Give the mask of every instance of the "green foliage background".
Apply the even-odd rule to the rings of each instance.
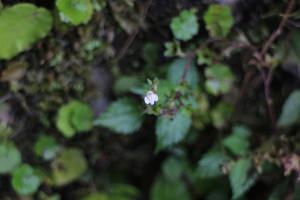
[[[0,195],[1,200],[69,200],[218,200],[287,199],[298,200],[300,195],[299,179],[300,175],[300,28],[300,4],[297,0],[275,1],[253,1],[247,0],[227,1],[149,0],[145,1],[129,0],[61,0],[36,2],[0,0]],[[157,95],[158,100],[152,105],[146,103],[145,98],[154,98],[148,94]]]

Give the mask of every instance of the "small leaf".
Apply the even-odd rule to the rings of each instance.
[[[126,98],[125,99],[121,99],[111,104],[106,112],[102,114],[94,121],[94,125],[97,125],[105,127],[110,129],[118,133],[127,134],[133,133],[141,127],[143,118],[142,117],[142,112],[143,111],[138,108],[136,103],[130,99]]]
[[[233,129],[233,130],[232,134],[225,138],[223,142],[224,146],[228,148],[230,151],[236,155],[241,156],[245,156],[248,154],[250,146],[249,138],[250,136],[250,131],[247,127],[241,126],[235,126]]]
[[[231,88],[232,84],[234,80],[234,76],[231,71],[230,68],[224,65],[220,64],[217,64],[210,66],[205,69],[205,75],[207,79],[205,82],[205,85],[206,89],[210,94],[215,95],[224,94],[228,92]]]
[[[223,128],[226,124],[226,123],[230,118],[231,115],[233,111],[233,106],[230,104],[226,102],[221,102],[214,108],[213,109],[210,114],[211,114],[212,121],[214,126],[218,128]]]
[[[151,200],[176,200],[174,199],[183,200],[190,200],[189,194],[187,188],[186,188],[184,183],[179,179],[170,181],[161,176],[155,181],[155,182],[151,192]]]
[[[238,160],[234,165],[230,172],[229,177],[232,190],[233,194],[233,199],[237,199],[243,196],[250,188],[255,182],[257,178],[257,174],[249,174],[250,170],[252,166],[251,160],[243,158],[243,159]]]
[[[45,135],[40,135],[34,147],[35,153],[39,156],[43,157],[43,159],[47,160],[51,160],[55,157],[59,150],[59,147],[54,137]]]
[[[0,174],[6,173],[10,172],[21,163],[21,155],[19,151],[15,145],[13,143],[9,142],[4,142],[0,143],[0,163],[1,161],[0,168]]]
[[[24,164],[22,164],[22,165],[15,169],[12,175],[12,185],[14,189],[18,194],[23,195],[30,195],[36,192],[41,183],[41,179],[40,178],[37,174],[34,168],[33,169],[30,165]]]
[[[87,167],[87,162],[84,156],[80,150],[73,148],[69,148],[71,149],[67,149],[60,154],[54,161],[52,165],[52,173],[54,184],[57,186],[61,186],[69,184],[69,183],[74,181],[78,178],[86,171]]]
[[[93,5],[91,1],[89,0],[56,0],[56,5],[60,13],[61,20],[66,22],[71,23],[74,25],[85,24],[91,19],[93,12]]]
[[[189,40],[198,33],[199,27],[195,10],[182,10],[180,14],[172,19],[170,26],[172,32],[176,39],[185,41]]]
[[[223,153],[221,152],[216,152],[212,151],[214,152],[208,152],[207,154],[203,155],[200,161],[198,162],[197,173],[201,178],[212,178],[216,177],[221,176],[223,175],[222,170],[222,166],[223,166],[228,162],[230,161],[230,158]]]
[[[191,125],[191,119],[189,115],[181,111],[178,111],[172,120],[166,117],[159,117],[156,123],[157,148],[156,146],[157,151],[173,145],[183,140],[187,134]]]
[[[92,121],[93,123],[93,113],[91,109],[87,104],[77,101],[72,101],[65,105],[64,105],[59,109],[56,120],[56,125],[57,127],[64,136],[69,138],[74,136],[77,132],[82,132],[89,131],[93,126]]]
[[[199,72],[198,72],[196,67],[195,62],[192,61],[191,63],[186,59],[178,59],[176,60],[170,64],[168,72],[168,80],[175,85],[177,85],[181,82],[182,74],[184,73],[184,69],[186,65],[190,65],[186,77],[186,81],[190,86],[195,87],[198,85],[199,81]]]
[[[15,5],[11,7],[5,8],[1,10],[0,17],[0,59],[9,59],[15,56],[19,53],[27,49],[37,41],[42,38],[46,36],[50,30],[52,26],[52,17],[50,12],[44,8],[39,8],[32,4],[26,3],[21,3]]]
[[[285,102],[283,106],[282,111],[279,118],[278,123],[277,125],[280,127],[284,127],[293,125],[299,122],[300,122],[300,90],[294,90],[289,96]]]
[[[231,8],[229,6],[216,4],[211,4],[206,12],[205,11],[204,17],[205,25],[206,23],[206,28],[209,32],[211,36],[211,37],[215,37],[219,38],[226,37],[230,31],[230,30],[234,23],[234,19],[231,12]]]

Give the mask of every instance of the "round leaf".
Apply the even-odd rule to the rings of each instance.
[[[45,135],[41,135],[38,139],[34,147],[35,153],[39,156],[43,157],[46,160],[50,160],[54,158],[58,152],[59,148],[59,147],[54,137]]]
[[[9,59],[15,56],[19,53],[27,49],[34,43],[38,40],[46,36],[50,30],[52,26],[52,17],[49,11],[43,8],[39,8],[31,4],[25,3],[21,3],[1,10],[0,15],[0,59]]]
[[[173,18],[170,25],[172,32],[176,39],[182,40],[185,41],[192,39],[192,37],[198,33],[199,26],[197,21],[197,17],[194,10],[183,10],[178,16]]]
[[[52,166],[53,168],[52,177],[53,175],[54,184],[58,186],[62,186],[74,181],[78,178],[86,171],[87,167],[87,163],[85,158],[81,151],[77,149],[73,148],[69,149],[67,149],[55,159]]]
[[[11,171],[17,166],[21,163],[21,155],[19,151],[13,143],[9,142],[5,142],[0,144],[0,163],[1,161],[0,168],[0,174],[3,173],[7,173]]]
[[[35,171],[30,165],[24,164],[15,169],[12,176],[12,185],[15,191],[20,194],[23,195],[28,195],[32,194],[36,192],[41,182],[41,180],[40,178]]]
[[[92,122],[93,118],[93,113],[91,109],[87,104],[77,101],[72,101],[67,104],[62,106],[59,110],[58,115],[56,121],[56,125],[57,127],[65,137],[72,137],[77,133],[75,132],[80,132],[89,131],[93,126]]]

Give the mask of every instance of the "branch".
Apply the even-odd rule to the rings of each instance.
[[[291,12],[295,4],[295,0],[290,0],[287,8],[280,23],[278,27],[272,34],[268,40],[267,40],[262,49],[260,53],[261,56],[264,56],[267,52],[273,43],[282,32],[284,27],[285,26],[287,22]]]
[[[124,56],[131,45],[136,37],[140,29],[140,25],[143,24],[149,10],[151,3],[152,5],[152,0],[148,0],[143,9],[141,13],[139,22],[138,24],[131,35],[128,38],[123,45],[121,49],[117,55],[116,58],[116,62],[117,62],[124,57]]]

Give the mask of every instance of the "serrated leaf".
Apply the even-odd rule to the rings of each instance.
[[[221,152],[216,152],[212,151],[214,152],[208,152],[207,154],[203,155],[200,161],[198,162],[197,173],[201,178],[212,178],[216,177],[221,176],[223,175],[222,170],[222,166],[223,166],[228,162],[230,161],[230,158],[223,153]]]
[[[142,112],[143,111],[138,108],[136,103],[133,100],[126,98],[117,101],[111,104],[105,113],[102,114],[94,121],[94,125],[97,125],[105,127],[110,129],[118,133],[127,134],[128,134],[132,133],[140,128],[142,124],[143,119],[142,116]]]
[[[19,151],[15,145],[13,143],[9,142],[3,142],[1,143],[0,144],[0,174],[11,172],[15,168],[21,163],[21,155]]]
[[[191,125],[191,119],[189,115],[181,111],[180,111],[176,113],[176,114],[172,119],[163,116],[158,118],[157,122],[156,123],[156,134],[157,140],[156,138],[157,144],[157,148],[156,146],[157,151],[158,151],[173,145],[183,140],[187,134]]]
[[[18,194],[23,195],[28,195],[32,194],[36,192],[41,183],[41,179],[40,178],[36,172],[34,168],[33,169],[30,165],[24,164],[23,164],[14,170],[14,171],[12,175],[12,185],[14,189]]]
[[[76,180],[77,179],[86,171],[87,167],[87,162],[82,152],[78,149],[74,148],[69,148],[71,149],[67,149],[60,154],[54,161],[52,165],[52,177],[55,185],[57,186],[61,186],[66,185]]]
[[[208,92],[213,95],[225,94],[226,93],[231,89],[232,84],[234,80],[234,76],[231,71],[230,68],[224,65],[220,64],[216,64],[210,66],[205,69],[205,77],[206,75],[205,87]]]
[[[93,12],[93,5],[91,1],[89,0],[56,0],[56,5],[60,13],[60,16],[62,20],[63,21],[71,23],[74,25],[85,24],[91,19]]]
[[[205,11],[204,18],[206,28],[209,32],[211,36],[211,37],[215,37],[219,38],[222,37],[226,37],[230,31],[230,30],[234,23],[234,19],[231,12],[231,8],[229,6],[216,4],[211,4],[206,12]]]
[[[187,64],[190,65],[189,70],[187,73],[185,80],[189,85],[196,88],[199,82],[199,72],[198,72],[194,61],[193,60],[190,64],[189,61],[186,59],[177,59],[170,64],[167,76],[169,81],[175,85],[177,85],[181,82],[182,74],[184,73],[184,69]]]
[[[232,134],[225,138],[223,141],[224,146],[228,148],[230,151],[236,155],[241,156],[245,156],[248,154],[250,146],[249,138],[250,136],[250,131],[247,127],[241,126],[235,126],[233,129],[233,130]]]
[[[37,41],[42,38],[46,36],[50,30],[52,26],[52,17],[49,11],[44,8],[39,8],[32,4],[26,3],[20,3],[8,8],[4,8],[0,13],[0,59],[9,59],[15,56],[21,52],[29,48]]]
[[[232,190],[233,195],[232,199],[237,199],[243,196],[251,187],[255,182],[257,178],[257,174],[250,174],[250,170],[252,166],[251,160],[250,159],[242,158],[237,161],[234,165],[230,171],[229,178]]]
[[[182,181],[180,181],[180,179],[170,181],[161,176],[160,176],[155,182],[152,188],[151,195],[151,200],[176,200],[174,199],[183,200],[190,200],[189,194],[187,189]]]
[[[170,25],[171,30],[176,39],[185,41],[189,40],[198,33],[199,27],[196,14],[194,10],[182,10],[179,15],[173,18]]]
[[[40,135],[36,143],[35,144],[34,149],[36,154],[46,160],[51,160],[55,157],[59,150],[59,147],[54,137],[45,135]]]
[[[300,90],[295,90],[290,94],[284,104],[277,124],[280,127],[284,127],[293,125],[299,122],[300,122]]]

